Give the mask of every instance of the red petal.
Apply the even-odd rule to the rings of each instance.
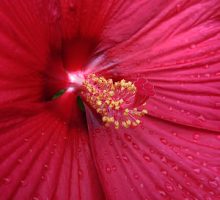
[[[104,128],[95,118],[91,112],[87,109],[90,137],[93,153],[105,192],[109,199],[177,199],[181,198],[196,199],[214,199],[216,200],[220,198],[220,158],[220,135],[214,132],[201,130],[202,129],[189,128],[168,123],[152,118],[146,118],[142,126],[135,129],[122,129],[118,131],[108,128]]]
[[[160,77],[163,73],[169,74],[183,68],[188,69],[192,64],[196,72],[196,67],[203,65],[210,64],[217,61],[216,58],[219,53],[219,40],[220,22],[219,18],[220,0],[189,1],[185,0],[180,2],[178,0],[167,2],[160,0],[156,1],[141,1],[140,6],[137,2],[129,3],[124,11],[115,16],[120,18],[111,24],[111,30],[107,28],[108,34],[116,40],[124,39],[126,41],[120,42],[105,52],[104,60],[98,65],[103,68],[113,63],[115,64],[108,69],[115,73],[123,75],[130,75],[132,68],[132,73],[147,72],[148,76],[156,76]],[[109,43],[104,37],[101,45],[105,46]],[[136,5],[138,8],[136,12],[131,12]],[[130,14],[129,17],[123,17],[127,12]],[[130,34],[129,30],[135,30],[134,34]],[[122,37],[121,32],[127,30]],[[142,12],[142,16],[137,14]],[[130,20],[134,18],[137,20]],[[136,28],[139,26],[138,31]],[[118,26],[120,23],[120,29]]]
[[[219,110],[220,100],[219,84],[220,80],[219,68],[220,64],[220,17],[220,0],[214,0],[212,1],[207,0],[203,1],[173,1],[164,5],[159,6],[160,12],[149,20],[147,23],[143,24],[140,30],[127,40],[108,50],[106,54],[98,66],[107,66],[103,73],[121,76],[126,79],[144,76],[154,87],[156,95],[149,100],[148,105],[148,110],[151,115],[177,123],[205,129],[220,131],[220,114]],[[152,2],[152,8],[149,12],[153,12],[157,5]]]
[[[84,199],[104,199],[103,194],[99,182],[91,155],[88,143],[88,135],[86,130],[81,128],[83,124],[74,127],[70,127],[62,120],[49,111],[40,109],[38,105],[30,105],[29,103],[27,107],[21,106],[13,109],[5,108],[4,113],[8,109],[9,114],[0,116],[0,194],[6,199]],[[0,111],[2,114],[3,107]]]
[[[56,52],[60,50],[61,44],[61,37],[59,23],[59,3],[55,0],[35,0],[27,1],[17,0],[13,1],[2,0],[0,7],[1,19],[0,42],[1,49],[0,50],[0,91],[1,89],[0,98],[0,103],[12,101],[27,101],[27,102],[45,99],[44,89],[46,88],[45,83],[50,82],[51,77],[56,76],[57,81],[59,84],[64,80],[59,80],[58,73],[63,75],[65,73],[59,68],[61,67],[60,58]],[[49,75],[44,72],[49,71]],[[57,70],[53,70],[55,66]]]

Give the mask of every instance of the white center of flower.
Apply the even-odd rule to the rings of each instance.
[[[84,75],[82,71],[78,71],[80,72],[68,73],[68,77],[69,79],[70,85],[67,90],[67,92],[72,92],[74,91],[82,85],[85,80],[85,79]]]

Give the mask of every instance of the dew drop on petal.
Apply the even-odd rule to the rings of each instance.
[[[111,169],[108,165],[106,168],[106,171],[109,175],[111,173]]]
[[[201,170],[198,168],[196,168],[192,170],[197,174],[200,174]]]
[[[160,190],[158,191],[161,196],[165,197],[166,196],[166,192],[162,190]]]
[[[201,115],[197,118],[201,121],[205,121],[205,117],[202,115]]]
[[[3,177],[3,180],[5,184],[9,184],[11,180],[9,177],[5,177],[4,179]]]
[[[83,175],[83,172],[80,168],[78,171],[78,175],[81,176]]]
[[[143,157],[146,161],[151,162],[151,160],[150,156],[149,156],[146,154],[144,154]]]
[[[199,139],[200,135],[198,134],[194,134],[193,139],[195,140]]]
[[[168,192],[172,192],[174,189],[168,182],[167,184],[166,182],[165,187]]]
[[[113,172],[117,171],[117,169],[116,165],[113,165],[112,167],[112,171],[115,171]]]
[[[195,49],[196,47],[196,45],[195,44],[191,44],[190,47],[191,49]]]
[[[218,184],[216,180],[211,180],[210,179],[209,184],[212,188],[218,188]]]
[[[128,157],[124,154],[122,154],[122,159],[127,162],[129,162]]]
[[[17,162],[20,164],[22,164],[23,160],[22,159],[18,159]]]

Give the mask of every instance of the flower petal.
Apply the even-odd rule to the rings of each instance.
[[[219,131],[220,112],[218,112],[220,104],[220,73],[219,69],[220,63],[220,1],[216,0],[210,1],[207,0],[203,1],[173,1],[167,4],[161,11],[161,12],[144,24],[140,30],[127,40],[108,50],[98,65],[101,69],[104,65],[103,75],[108,74],[113,74],[113,76],[120,76],[128,79],[142,77],[147,78],[154,86],[156,95],[148,101],[148,106],[149,114],[166,120],[181,124],[210,130]]]
[[[17,0],[13,1],[2,0],[0,7],[1,22],[0,39],[0,64],[1,62],[0,71],[0,103],[3,103],[11,101],[31,101],[42,100],[44,97],[44,88],[45,82],[49,82],[51,77],[54,77],[55,71],[60,73],[55,74],[65,73],[61,69],[60,58],[56,52],[60,50],[61,44],[61,36],[59,22],[59,2],[56,0],[34,0],[28,1]],[[49,75],[44,72],[50,71]],[[58,81],[59,83],[59,77],[57,77]]]
[[[194,128],[190,128],[165,122],[161,120],[147,117],[141,126],[134,129],[122,129],[116,130],[104,127],[93,115],[87,107],[87,113],[91,144],[96,162],[98,171],[106,194],[109,199],[176,199],[183,198],[204,200],[203,199],[220,199],[220,191],[219,187],[220,183],[220,134],[213,132]]]
[[[130,69],[133,69],[133,72],[161,73],[167,70],[176,70],[182,67],[183,69],[182,63],[186,68],[188,65],[207,64],[204,62],[212,62],[208,59],[211,58],[213,62],[216,61],[219,48],[220,15],[219,11],[220,5],[220,0],[215,0],[211,1],[207,0],[199,1],[201,0],[191,1],[184,0],[180,2],[177,0],[175,1],[165,2],[161,0],[155,2],[141,1],[144,5],[151,4],[146,13],[151,16],[142,15],[140,18],[136,12],[132,12],[132,16],[137,19],[142,18],[142,22],[140,28],[122,42],[116,44],[105,52],[105,58],[99,65],[100,67],[109,66],[110,63],[114,63],[114,73],[130,74]],[[117,21],[117,24],[112,24],[111,29],[108,34],[116,39],[121,37],[121,29],[117,29],[117,25],[128,28],[127,24],[129,22],[131,30],[135,30],[136,26],[140,25],[137,20],[131,21],[130,16]],[[141,6],[135,2],[129,5],[133,8],[138,5],[138,12],[145,12],[147,7]],[[108,40],[103,39],[100,45],[105,46]],[[123,17],[124,12],[121,13]],[[129,11],[129,8],[125,8]]]
[[[104,199],[103,194],[90,152],[90,148],[88,144],[88,134],[82,123],[75,127],[71,127],[64,121],[55,115],[49,109],[41,108],[42,104],[28,104],[27,106],[23,105],[18,107],[5,108],[1,107],[0,112],[4,114],[0,116],[0,192],[4,199],[69,199]]]

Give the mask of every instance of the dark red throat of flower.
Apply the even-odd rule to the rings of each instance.
[[[94,74],[91,74],[86,77],[82,84],[81,90],[80,94],[82,98],[87,104],[90,107],[98,113],[101,117],[106,126],[113,126],[117,129],[121,127],[128,128],[137,126],[141,123],[142,117],[148,113],[146,107],[146,102],[150,96],[154,95],[153,88],[151,84],[147,80],[143,79],[139,79],[135,82],[127,81],[123,79],[114,83],[112,79],[106,79],[101,76],[99,77]]]

